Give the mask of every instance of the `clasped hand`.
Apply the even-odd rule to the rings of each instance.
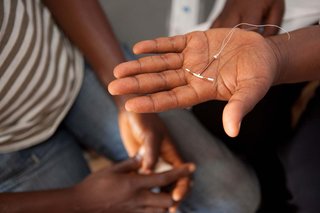
[[[141,148],[142,146],[145,151],[144,154],[140,156],[142,161],[139,171],[144,174],[150,174],[154,173],[155,168],[160,158],[173,168],[180,168],[184,164],[174,146],[174,142],[170,136],[169,131],[158,115],[154,113],[145,114],[129,112],[124,109],[120,109],[119,114],[119,127],[124,146],[131,157],[136,156]],[[178,207],[179,203],[185,196],[189,190],[191,178],[187,176],[175,180],[176,184],[172,188],[171,194],[172,198],[175,202],[171,209],[173,212]]]
[[[82,182],[72,188],[70,196],[74,199],[71,204],[78,212],[97,212],[120,213],[164,213],[174,205],[174,201],[169,193],[153,193],[150,189],[167,185],[173,183],[178,179],[189,176],[193,171],[194,167],[190,164],[186,164],[167,172],[159,174],[141,175],[136,172],[141,167],[141,161],[135,157],[117,164],[113,165],[110,167],[94,173],[89,176]]]

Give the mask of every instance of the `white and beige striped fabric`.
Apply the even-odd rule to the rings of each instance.
[[[50,137],[55,131],[73,103],[79,91],[82,82],[83,72],[83,58],[77,49],[73,47],[54,22],[53,18],[47,8],[38,0],[0,0],[0,153],[15,151],[29,147],[44,141]]]

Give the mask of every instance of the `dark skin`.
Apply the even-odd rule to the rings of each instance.
[[[264,38],[258,33],[237,29],[234,34],[232,39],[226,47],[218,60],[207,68],[205,75],[215,78],[214,83],[196,77],[186,72],[183,68],[188,68],[197,72],[207,65],[210,57],[217,53],[222,41],[231,29],[213,29],[202,32],[194,32],[184,35],[167,38],[160,38],[152,40],[143,41],[135,45],[134,52],[138,54],[147,53],[162,53],[154,56],[148,56],[135,61],[128,62],[118,65],[113,72],[118,79],[109,84],[109,90],[111,94],[123,94],[138,93],[142,96],[127,100],[126,109],[136,112],[158,112],[174,108],[187,107],[209,100],[227,100],[228,104],[224,107],[223,118],[224,129],[229,136],[234,137],[238,135],[242,119],[263,97],[271,86],[276,84],[301,82],[320,79],[319,71],[320,65],[317,54],[320,50],[320,29],[318,25],[291,32],[289,41],[287,34]],[[219,62],[220,66],[216,67]]]
[[[75,187],[66,189],[41,192],[5,193],[0,195],[0,210],[4,209],[8,212],[94,212],[90,210],[101,212],[128,212],[128,208],[133,212],[162,212],[169,207],[173,212],[177,207],[178,203],[187,193],[190,181],[188,165],[184,164],[173,146],[169,133],[160,119],[156,114],[145,115],[126,111],[122,105],[126,97],[115,97],[115,102],[119,109],[119,123],[122,137],[130,155],[134,156],[141,145],[145,146],[146,154],[138,165],[147,171],[151,171],[156,163],[159,156],[175,167],[172,174],[168,173],[148,176],[135,174],[138,178],[132,178],[138,169],[135,167],[121,173],[121,179],[113,167],[105,172],[90,175],[86,180]],[[98,2],[99,1],[59,0],[44,0],[43,2],[49,9],[59,26],[70,39],[82,52],[95,71],[102,84],[106,85],[115,78],[112,73],[114,67],[125,60],[108,21]],[[177,182],[172,191],[165,194],[154,195],[146,192],[150,188],[161,186],[157,183],[152,186],[139,184],[138,180],[142,182],[152,179],[160,179],[171,179],[167,183]],[[129,182],[140,187],[132,189],[121,183]],[[111,189],[117,185],[117,192],[123,193],[115,193]],[[97,189],[93,193],[88,193],[92,188]],[[142,194],[139,202],[135,200]],[[147,204],[142,202],[153,200]],[[93,201],[86,203],[86,199]],[[111,195],[113,199],[108,199]]]
[[[113,33],[110,25],[105,15],[97,1],[84,1],[80,3],[76,0],[65,1],[61,0],[44,0],[44,2],[51,12],[60,26],[68,36],[80,49],[88,61],[93,67],[99,79],[105,87],[114,79],[113,72],[114,67],[125,60],[118,43]],[[164,128],[156,128],[164,124],[157,114],[148,115],[144,114],[139,114],[132,112],[128,112],[124,109],[123,104],[128,98],[127,96],[115,96],[114,99],[119,111],[119,127],[124,144],[130,156],[134,156],[138,151],[139,147],[143,145],[146,151],[143,157],[142,169],[146,172],[151,172],[155,166],[160,155],[163,154],[162,149],[162,143],[173,143],[168,131]],[[189,182],[184,180],[175,191],[176,196],[179,200],[184,197],[188,188]],[[181,165],[182,161],[179,155],[173,156],[166,155],[160,156],[169,163],[173,165]]]
[[[227,0],[223,10],[217,18],[213,23],[211,27],[213,28],[230,27],[230,28],[240,23],[244,23],[257,24],[259,25],[264,24],[272,24],[280,26],[284,12],[285,5],[284,0],[262,0],[258,1],[254,0]],[[262,33],[263,36],[270,36],[276,34],[279,30],[276,28],[271,28],[269,27],[264,29]]]
[[[56,190],[33,192],[11,193],[0,193],[0,211],[9,213],[28,212],[50,212],[54,213],[59,212],[64,213],[77,212],[81,213],[86,212],[131,213],[165,213],[167,208],[171,207],[174,202],[169,194],[165,193],[155,194],[149,191],[151,188],[165,186],[176,181],[176,179],[188,176],[194,168],[192,165],[185,165],[181,167],[162,174],[147,175],[139,175],[137,172],[141,165],[141,161],[135,158],[131,159],[101,170],[89,176],[83,181],[75,186],[70,188]]]
[[[45,0],[44,2],[51,12],[60,26],[69,37],[81,50],[88,61],[93,67],[99,79],[105,87],[114,79],[113,73],[113,69],[118,63],[125,61],[118,43],[112,31],[110,24],[100,6],[98,1],[84,1],[79,4],[79,0],[62,1],[64,0]],[[142,170],[148,173],[152,171],[156,164],[159,157],[160,156],[171,165],[176,166],[182,165],[182,160],[176,151],[163,153],[163,144],[173,143],[168,131],[157,114],[140,114],[126,111],[123,106],[128,97],[124,96],[114,96],[115,103],[118,107],[119,111],[119,126],[122,139],[130,157],[136,155],[140,147],[144,145],[146,152],[142,159]],[[184,197],[188,190],[190,179],[182,179],[173,191],[173,195],[176,201],[180,200]],[[169,145],[173,149],[175,149],[173,145]]]

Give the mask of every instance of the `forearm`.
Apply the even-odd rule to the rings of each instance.
[[[0,212],[7,213],[31,212],[36,213],[49,212],[47,213],[54,212],[54,213],[59,212],[63,213],[66,212],[80,212],[80,210],[77,206],[75,202],[73,202],[74,198],[71,194],[69,189],[60,189],[62,190],[57,190],[37,192],[32,192],[10,193],[0,193]]]
[[[59,26],[76,46],[81,50],[87,60],[92,66],[100,79],[104,85],[107,85],[110,81],[114,79],[112,71],[116,65],[124,61],[124,57],[117,40],[108,21],[97,0],[85,0],[81,1],[77,0],[44,0],[45,5],[49,8]]]
[[[320,61],[319,57],[320,49],[320,26],[313,26],[291,32],[289,41],[286,34],[270,37],[271,45],[275,51],[275,53],[278,59],[279,69],[279,74],[274,84],[288,83],[292,83],[315,80],[320,80]]]

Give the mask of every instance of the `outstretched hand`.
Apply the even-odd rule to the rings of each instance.
[[[218,53],[224,40],[231,29],[213,29],[203,32],[193,32],[185,35],[144,41],[140,42],[133,47],[136,54],[151,53],[159,53],[132,61],[123,63],[115,67],[114,74],[117,79],[110,83],[108,88],[110,93],[114,95],[138,94],[142,96],[135,97],[127,101],[125,106],[128,111],[140,112],[158,112],[170,109],[187,107],[210,100],[229,100],[223,112],[223,122],[226,133],[232,137],[237,136],[243,118],[265,94],[277,76],[277,58],[270,42],[257,33],[238,29],[234,33],[230,40],[217,59],[210,64],[201,75],[215,79],[213,82],[198,78],[185,71],[188,69],[199,74],[209,63],[213,55]]]

